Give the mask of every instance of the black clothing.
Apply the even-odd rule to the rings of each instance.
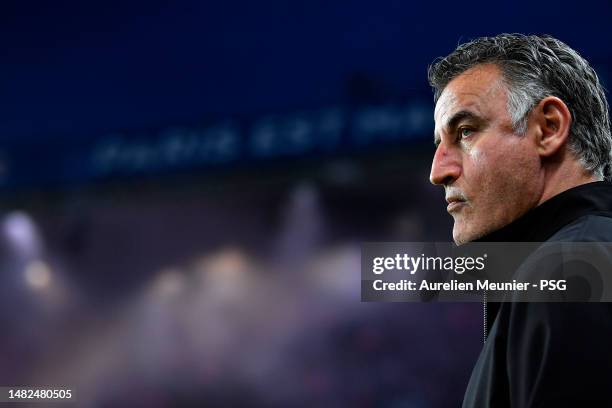
[[[507,303],[488,303],[486,328],[488,335],[469,382],[463,404],[463,408],[594,407],[612,406],[612,303]],[[612,242],[612,183],[594,182],[570,189],[550,199],[507,226],[478,240],[484,242]]]

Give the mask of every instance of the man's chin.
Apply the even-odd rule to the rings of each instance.
[[[468,229],[464,229],[460,224],[459,228],[456,223],[453,229],[453,240],[457,246],[462,245],[481,238],[486,235],[486,232],[476,230]]]
[[[472,241],[461,236],[457,236],[453,235],[453,239],[455,244],[458,246],[465,244]]]

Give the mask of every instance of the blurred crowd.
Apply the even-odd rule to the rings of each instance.
[[[417,211],[415,195],[442,205],[442,195],[426,184],[403,182],[403,162],[372,174],[358,162],[331,166],[337,172],[356,174],[358,180],[337,176],[326,181],[289,176],[282,179],[224,178],[218,189],[160,186],[147,190],[114,187],[111,191],[73,191],[39,206],[31,197],[21,209],[6,210],[2,219],[1,313],[5,330],[0,343],[0,383],[11,385],[52,385],[73,388],[78,407],[271,406],[334,406],[445,407],[459,402],[479,345],[481,320],[479,304],[364,303],[360,298],[360,242],[390,238],[408,241],[445,238],[449,232],[437,211]],[[357,174],[369,174],[368,184]]]

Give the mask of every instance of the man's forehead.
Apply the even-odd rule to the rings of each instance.
[[[434,112],[434,116],[436,128],[444,127],[448,125],[450,119],[455,116],[458,112],[470,112],[477,116],[484,116],[481,112],[481,103],[480,98],[476,95],[467,95],[469,94],[457,95],[449,94],[447,98],[443,99],[439,99]]]
[[[506,98],[505,88],[499,68],[491,64],[475,66],[461,74],[448,83],[442,92],[436,104],[434,112],[434,119],[437,126],[444,125],[446,120],[458,111],[467,110],[477,113],[489,107],[492,102],[501,102],[505,103]]]

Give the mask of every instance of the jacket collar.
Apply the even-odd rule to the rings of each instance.
[[[612,217],[612,183],[601,181],[580,185],[560,193],[534,208],[515,221],[475,241],[477,242],[544,242],[567,224],[585,215],[604,215]]]

